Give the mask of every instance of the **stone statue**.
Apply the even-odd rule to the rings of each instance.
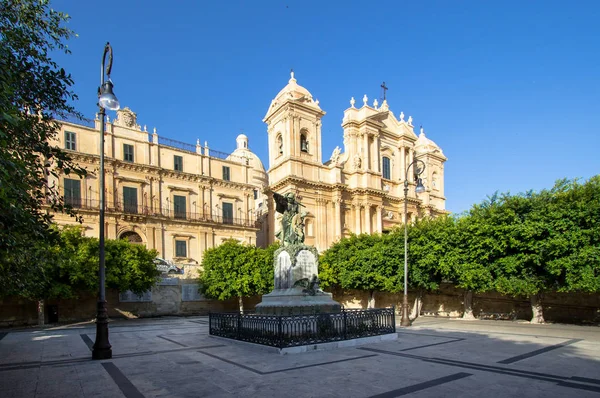
[[[276,233],[276,237],[282,242],[283,246],[299,244],[304,243],[304,219],[306,215],[306,212],[300,212],[300,206],[302,206],[296,199],[294,194],[290,192],[284,195],[273,193],[277,212],[282,214],[281,225],[280,230]]]
[[[353,161],[353,165],[355,169],[360,169],[362,164],[362,160],[360,156],[361,155],[355,154],[354,157]]]
[[[333,151],[330,159],[333,164],[336,165],[338,164],[340,156],[341,150],[339,146],[336,146],[336,147]]]
[[[307,294],[311,296],[315,296],[319,292],[321,292],[320,285],[320,281],[317,275],[313,274],[312,278],[303,278],[299,280],[294,283],[293,287],[303,287],[302,293]]]

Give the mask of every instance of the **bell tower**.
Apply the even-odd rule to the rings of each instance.
[[[288,83],[277,95],[272,101],[263,121],[267,124],[269,152],[269,172],[289,161],[296,161],[305,163],[322,164],[321,143],[321,117],[326,114],[319,106],[319,101],[313,98],[312,94],[307,89],[297,84],[293,70]]]

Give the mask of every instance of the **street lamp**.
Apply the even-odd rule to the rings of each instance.
[[[96,331],[96,337],[92,352],[92,359],[108,359],[112,358],[112,349],[109,341],[108,320],[105,293],[105,233],[104,229],[105,199],[104,158],[105,109],[114,110],[118,110],[120,106],[118,101],[113,92],[113,85],[110,77],[113,56],[112,49],[108,41],[105,46],[101,66],[101,82],[98,91],[98,98],[100,125],[100,168],[99,172],[100,192],[99,226],[99,296],[97,304]],[[106,65],[107,56],[108,54],[108,65]],[[105,74],[108,79],[105,83]]]
[[[408,288],[407,284],[408,280],[408,252],[407,248],[408,243],[407,224],[407,204],[409,184],[408,181],[408,173],[410,168],[413,167],[413,172],[416,183],[415,191],[417,194],[425,191],[425,187],[423,185],[422,180],[419,176],[425,171],[425,163],[416,156],[415,159],[407,166],[404,178],[404,290],[402,307],[401,326],[409,326],[411,325],[408,312]],[[422,163],[422,168],[419,168],[419,163]]]

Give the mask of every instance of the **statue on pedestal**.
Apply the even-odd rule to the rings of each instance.
[[[276,233],[276,237],[281,241],[283,246],[299,244],[304,243],[305,234],[304,233],[304,219],[306,215],[306,212],[300,212],[300,208],[302,205],[297,200],[294,194],[290,192],[284,195],[273,193],[274,198],[276,205],[276,211],[282,214],[281,225],[280,230]]]

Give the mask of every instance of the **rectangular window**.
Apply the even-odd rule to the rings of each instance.
[[[186,219],[186,198],[187,197],[183,196],[174,195],[173,199],[174,207],[174,217],[178,219]]]
[[[65,131],[65,149],[76,151],[76,133],[67,131]]]
[[[223,173],[223,180],[228,181],[230,181],[230,168],[228,166],[224,166],[222,167]]]
[[[188,257],[187,254],[187,241],[185,240],[176,240],[175,243],[175,257]]]
[[[127,213],[138,213],[138,207],[137,188],[123,187],[123,201],[124,211]]]
[[[223,203],[223,223],[228,224],[233,224],[233,204],[231,203]]]
[[[254,196],[254,200],[257,200],[258,198],[258,190],[256,189],[255,188],[253,192]]]
[[[64,178],[64,201],[65,205],[69,205],[76,209],[81,207],[81,180],[70,179]]]
[[[129,144],[123,144],[123,156],[124,161],[129,162],[134,162],[134,146]]]
[[[383,157],[383,168],[382,166],[383,178],[386,179],[391,179],[391,175],[390,158],[386,157]]]
[[[182,156],[174,155],[174,170],[177,171],[183,171],[183,158]]]

